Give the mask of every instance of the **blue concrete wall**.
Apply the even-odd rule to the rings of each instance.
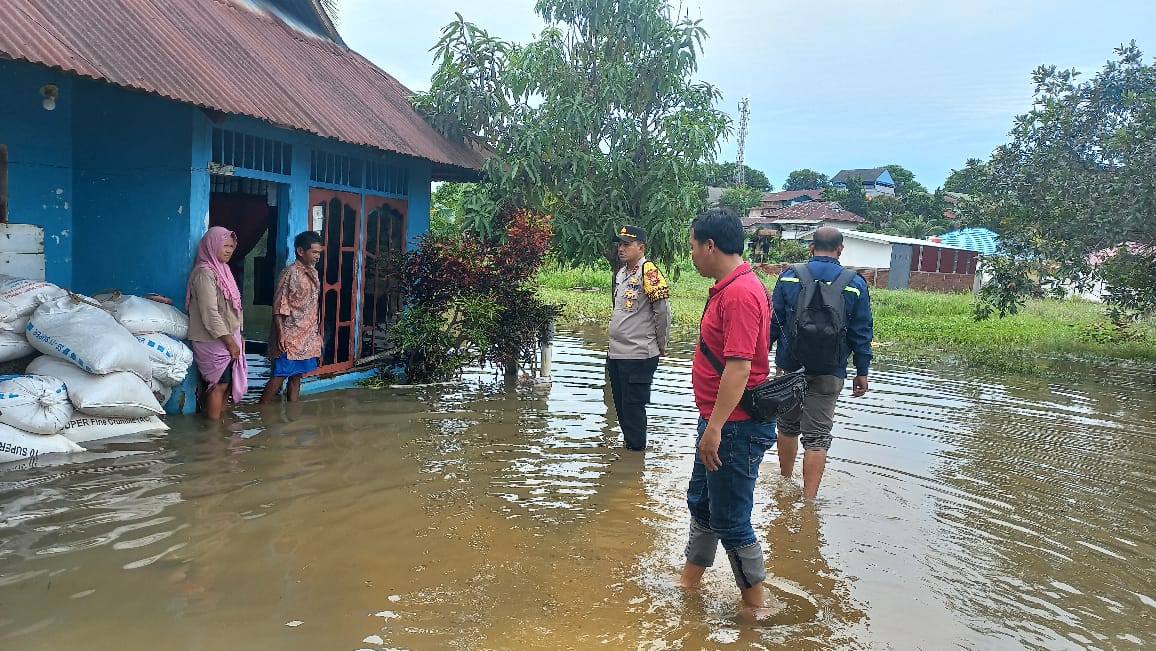
[[[45,67],[9,60],[0,60],[0,144],[8,145],[9,167],[9,221],[13,223],[34,224],[45,228],[46,280],[60,285],[71,286],[73,272],[73,192],[72,127],[74,99],[73,77]],[[57,84],[60,93],[55,110],[49,111],[42,107],[41,85]]]
[[[73,288],[85,294],[109,287],[133,294],[156,292],[170,296],[182,306],[190,260],[190,223],[198,218],[190,204],[193,169],[191,112],[200,110],[155,96],[130,91],[100,82],[78,79],[74,83],[77,109],[74,116],[74,270]]]
[[[427,233],[430,225],[432,162],[425,160],[411,159],[407,222],[407,248],[412,249],[416,247],[416,238]]]
[[[311,217],[310,188],[321,188],[344,191],[362,196],[371,195],[398,198],[408,202],[407,245],[412,249],[416,244],[416,237],[428,232],[432,165],[429,161],[398,155],[385,154],[371,148],[343,143],[304,132],[281,129],[244,116],[229,116],[216,126],[203,114],[194,117],[194,134],[211,133],[214,126],[229,130],[278,140],[292,145],[292,170],[288,175],[234,167],[232,171],[235,176],[272,181],[283,184],[278,200],[280,242],[276,245],[281,266],[291,264],[294,258],[293,239],[297,233],[312,228]],[[359,185],[345,185],[315,181],[310,178],[311,156],[314,149],[364,161],[381,161],[406,170],[408,181],[407,196],[364,188]],[[194,207],[201,204],[201,186],[194,178]],[[355,328],[360,328],[361,309],[355,311]],[[207,166],[208,157],[196,161],[196,167]],[[364,199],[358,208],[363,220],[365,216]],[[208,188],[203,191],[204,206],[208,205]],[[364,248],[365,234],[362,228],[361,244]],[[360,297],[361,286],[354,292]],[[195,141],[194,151],[199,147]]]

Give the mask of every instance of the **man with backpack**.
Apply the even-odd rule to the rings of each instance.
[[[873,321],[867,284],[854,270],[844,269],[838,260],[844,248],[842,232],[833,227],[821,227],[815,231],[810,246],[812,256],[808,262],[790,266],[780,274],[772,295],[771,341],[777,341],[776,364],[780,373],[804,370],[807,380],[807,391],[801,405],[780,415],[778,423],[778,453],[782,476],[792,478],[800,437],[804,448],[803,467],[803,493],[805,498],[815,499],[825,466],[827,451],[831,446],[833,418],[837,399],[845,383],[848,359],[853,352],[856,372],[852,384],[852,398],[864,395],[868,388],[867,376],[872,355]]]

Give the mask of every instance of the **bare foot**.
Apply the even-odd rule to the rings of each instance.
[[[753,607],[744,603],[741,608],[739,614],[740,618],[755,623],[765,623],[785,610],[785,604],[772,592],[768,590],[765,593],[765,602],[763,606],[759,607]]]

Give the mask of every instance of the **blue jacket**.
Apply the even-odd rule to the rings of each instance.
[[[857,375],[867,375],[872,357],[873,320],[867,283],[860,275],[856,274],[843,293],[845,300],[847,320],[847,341],[840,351],[841,364],[831,374],[846,378],[847,361],[853,351]],[[787,338],[793,322],[800,290],[799,281],[793,268],[789,267],[780,274],[772,295],[773,311],[771,325],[771,341],[777,342],[776,365],[788,371],[798,370],[799,365],[790,358]],[[838,259],[827,256],[813,256],[806,264],[816,280],[829,283],[835,280],[843,269]]]

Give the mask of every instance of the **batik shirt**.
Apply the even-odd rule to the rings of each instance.
[[[669,302],[669,286],[655,264],[642,258],[637,265],[622,268],[615,277],[614,292],[614,307],[609,326],[608,357],[615,359],[645,359],[658,356],[660,351],[665,351],[668,345],[671,317]]]
[[[272,307],[274,316],[280,315],[284,317],[280,344],[288,359],[301,360],[320,357],[322,349],[319,312],[320,284],[317,270],[296,261],[281,272],[276,288]],[[274,325],[270,343],[276,344],[277,330]]]

